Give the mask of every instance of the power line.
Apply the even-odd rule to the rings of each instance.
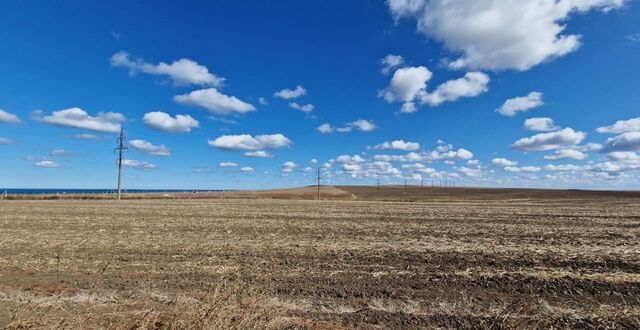
[[[114,153],[117,150],[119,154],[118,161],[117,160],[118,168],[118,186],[117,199],[121,201],[121,188],[122,174],[123,154],[123,150],[129,149],[128,148],[124,146],[124,138],[125,140],[123,128],[121,128],[119,137],[117,141],[118,146],[114,149]]]

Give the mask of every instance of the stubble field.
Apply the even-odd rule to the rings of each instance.
[[[640,328],[640,194],[510,190],[481,190],[457,189],[384,187],[380,194],[372,187],[344,187],[323,193],[327,200],[313,201],[309,188],[296,199],[294,194],[244,194],[198,198],[112,200],[0,200],[0,328],[290,328],[332,329],[342,328]]]

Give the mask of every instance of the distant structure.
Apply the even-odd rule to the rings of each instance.
[[[128,148],[124,146],[124,138],[125,140],[123,128],[121,128],[119,137],[117,140],[117,146],[114,150],[114,153],[117,149],[118,153],[118,162],[117,160],[118,168],[118,172],[117,195],[117,200],[121,200],[121,188],[122,174],[123,154],[123,150],[129,149]]]

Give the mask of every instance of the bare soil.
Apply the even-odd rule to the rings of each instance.
[[[0,328],[175,328],[297,328],[320,329],[353,328],[581,328],[640,328],[640,194],[629,192],[605,192],[399,187],[351,187],[323,188],[322,201],[313,200],[315,190],[242,193],[193,198],[178,196],[123,200],[0,200]]]

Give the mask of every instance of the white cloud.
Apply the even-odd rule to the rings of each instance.
[[[552,118],[544,117],[537,117],[533,118],[526,119],[523,126],[525,130],[540,132],[546,132],[559,130],[561,128],[555,124]]]
[[[265,105],[265,106],[269,104],[269,103],[266,98],[262,97],[261,96],[258,100],[258,101],[261,105]]]
[[[281,170],[283,171],[281,172],[289,173],[294,171],[294,170],[297,166],[294,162],[288,161],[283,164]]]
[[[608,139],[607,142],[607,146],[602,150],[606,152],[623,151],[640,151],[640,132],[628,132]]]
[[[493,165],[505,167],[511,166],[515,166],[519,163],[517,161],[513,161],[503,158],[493,158],[491,162]]]
[[[55,157],[66,157],[71,156],[74,154],[71,152],[67,151],[63,149],[54,149],[50,151],[50,156]]]
[[[146,113],[143,117],[143,122],[150,127],[167,133],[190,132],[193,128],[197,128],[200,126],[198,121],[188,115],[176,115],[175,118],[166,113],[157,111]]]
[[[495,111],[502,115],[511,117],[515,116],[519,112],[526,112],[532,109],[543,105],[544,103],[542,99],[542,93],[538,92],[530,92],[527,96],[517,97],[506,100],[500,108]]]
[[[157,165],[147,162],[141,162],[136,160],[124,159],[122,163],[122,165],[128,167],[141,170],[148,171],[153,170],[157,168]]]
[[[600,133],[605,133],[618,134],[630,132],[640,132],[640,117],[636,117],[638,118],[634,118],[627,120],[620,120],[613,124],[613,125],[602,127],[597,128],[596,131]]]
[[[324,133],[324,134],[328,133],[332,133],[334,130],[334,129],[329,123],[325,123],[317,127],[317,129],[320,133]]]
[[[244,156],[248,157],[257,158],[272,158],[275,156],[274,155],[270,153],[263,150],[259,150],[257,151],[246,152],[245,151]]]
[[[255,170],[251,167],[245,166],[247,167],[243,167],[239,170],[242,172],[249,173],[247,172],[252,172]]]
[[[203,66],[192,60],[183,58],[169,64],[162,62],[155,64],[147,63],[140,59],[131,59],[126,51],[122,51],[113,55],[110,60],[112,66],[117,67],[123,67],[128,68],[131,75],[141,72],[153,75],[160,75],[167,76],[172,80],[175,85],[182,86],[192,85],[211,86],[220,87],[225,79],[217,76],[209,72],[207,67]]]
[[[323,124],[317,127],[316,130],[324,134],[331,133],[335,131],[343,133],[350,132],[355,129],[361,131],[367,132],[375,130],[377,127],[372,121],[361,119],[359,119],[352,122],[348,123],[341,127],[334,127],[328,123]]]
[[[575,131],[571,128],[565,128],[565,129],[554,132],[538,134],[527,138],[523,138],[515,142],[512,146],[514,148],[521,151],[542,151],[558,149],[579,144],[585,138],[587,134],[579,131]]]
[[[303,86],[299,85],[294,89],[288,89],[286,88],[274,93],[274,96],[279,98],[286,99],[294,99],[303,96],[307,93],[306,89]]]
[[[85,134],[78,134],[74,136],[76,139],[83,140],[99,140],[102,138],[98,136],[97,135],[84,133]]]
[[[556,150],[554,154],[550,155],[545,155],[544,158],[546,160],[561,160],[568,159],[581,160],[585,159],[589,156],[588,155],[580,151],[572,149],[563,149],[559,150]]]
[[[258,135],[254,137],[248,134],[243,134],[241,135],[224,135],[219,137],[214,140],[209,140],[208,144],[214,147],[225,150],[234,150],[255,151],[288,147],[293,143],[288,138],[281,134],[263,135]]]
[[[289,107],[300,111],[305,113],[309,113],[313,111],[314,110],[314,106],[311,104],[301,105],[295,102],[291,102],[290,104],[289,102]]]
[[[362,163],[366,161],[365,159],[358,155],[351,156],[347,155],[340,155],[340,156],[336,158],[336,161],[343,164],[350,163]]]
[[[237,163],[231,162],[222,162],[220,163],[219,163],[218,167],[222,168],[226,168],[237,167],[238,165]]]
[[[427,81],[431,79],[432,74],[425,66],[420,66],[416,67],[406,67],[396,70],[387,88],[378,94],[388,102],[402,101],[403,102],[410,102],[417,98],[421,94],[425,92],[427,84]]]
[[[549,164],[544,167],[544,170],[549,171],[579,171],[583,169],[583,167],[576,165],[571,164],[567,164],[559,165]]]
[[[193,91],[188,94],[178,95],[174,96],[174,101],[181,104],[185,105],[202,107],[214,113],[221,115],[225,115],[235,113],[245,113],[255,111],[256,109],[253,105],[245,102],[233,96],[229,96],[221,93],[215,88],[207,88],[209,89],[204,89]]]
[[[358,119],[358,120],[352,122],[348,124],[347,125],[356,129],[360,131],[364,131],[366,132],[375,130],[376,128],[375,124],[371,121],[362,119]]]
[[[438,86],[434,92],[422,95],[421,102],[428,104],[431,106],[437,106],[445,102],[454,101],[462,97],[475,97],[484,92],[488,91],[488,84],[490,80],[489,76],[481,72],[467,72],[464,77],[457,79],[448,81]]]
[[[137,139],[133,140],[129,141],[129,146],[144,153],[151,155],[162,156],[170,156],[172,151],[164,145],[154,145],[148,141]]]
[[[403,140],[395,140],[390,142],[386,141],[382,143],[375,146],[374,149],[385,150],[392,150],[411,151],[420,150],[420,144],[415,142],[406,142]]]
[[[49,160],[43,159],[44,160],[40,160],[35,163],[34,166],[38,167],[51,168],[55,168],[59,167],[59,164],[57,162]]]
[[[432,106],[437,106],[448,101],[454,101],[462,97],[471,97],[476,96],[488,90],[489,76],[481,72],[470,72],[461,78],[447,81],[441,84],[431,93],[427,91],[427,82],[432,78],[432,73],[424,66],[416,67],[404,67],[396,70],[387,88],[379,92],[378,96],[383,98],[389,103],[398,101],[403,103],[400,113],[412,113],[417,111],[415,101]]]
[[[532,166],[517,167],[513,166],[507,166],[503,168],[506,170],[506,171],[518,173],[523,172],[528,172],[530,173],[542,171],[540,167]]]
[[[314,158],[310,160],[310,163],[315,164],[319,163],[318,162],[318,160]]]
[[[42,112],[38,110],[34,111],[32,118],[38,121],[58,126],[70,127],[103,132],[119,132],[121,128],[121,123],[126,120],[123,114],[111,112],[100,112],[95,116],[91,116],[83,110],[74,106],[73,108],[55,111],[50,115],[44,117]]]
[[[8,145],[13,143],[13,140],[5,138],[0,137],[0,145]]]
[[[483,176],[483,173],[481,169],[479,168],[473,168],[463,167],[465,166],[458,168],[458,171],[469,177],[474,178],[479,178]]]
[[[23,122],[17,116],[2,109],[0,109],[0,122],[2,122],[12,124],[18,124]]]
[[[625,152],[612,152],[607,155],[607,159],[608,158],[614,161],[640,161],[640,156],[634,152],[630,152],[629,151]]]
[[[463,148],[459,148],[458,150],[444,150],[440,151],[436,150],[431,152],[426,158],[428,160],[453,161],[462,160],[468,160],[473,158],[473,153]]]
[[[389,74],[392,70],[404,64],[404,60],[402,56],[389,54],[379,61],[382,66],[381,73],[386,74],[384,75]]]
[[[448,64],[453,68],[463,68],[501,70],[505,69],[526,70],[534,66],[575,51],[580,45],[580,36],[573,34],[563,34],[568,20],[573,14],[595,9],[606,11],[620,7],[627,1],[623,0],[506,0],[499,1],[491,0],[388,0],[389,9],[396,19],[407,17],[416,18],[418,31],[429,37],[442,42],[445,47],[461,56]]]

